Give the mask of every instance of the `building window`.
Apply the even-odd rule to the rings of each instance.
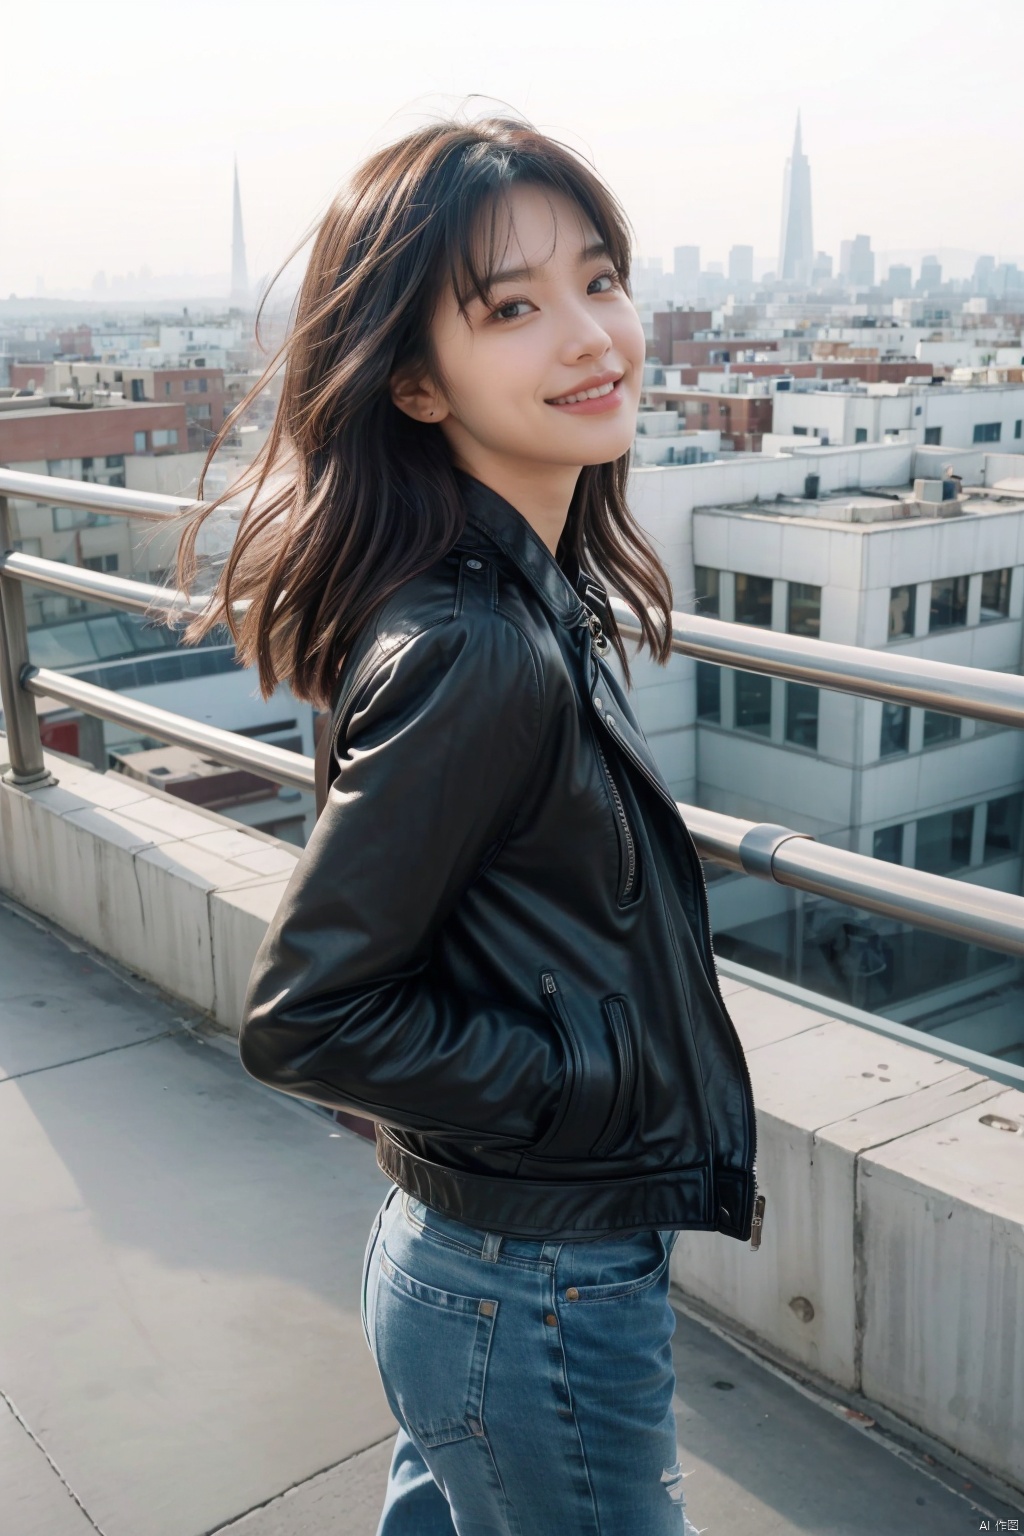
[[[1017,419],[1014,428],[1014,435],[1015,439],[1021,439],[1022,435],[1022,427],[1024,427],[1024,419]]]
[[[772,619],[772,578],[740,574],[735,575],[735,620],[740,623],[770,628]]]
[[[923,727],[923,746],[927,747],[960,739],[962,722],[960,717],[925,709]]]
[[[124,469],[125,458],[123,454],[105,455],[105,467],[108,469]]]
[[[966,625],[967,619],[967,606],[969,578],[964,576],[946,578],[932,582],[929,627],[930,632]]]
[[[183,388],[185,393],[193,393],[197,391],[198,385],[198,381],[192,377],[184,381]]]
[[[54,532],[63,532],[91,525],[91,514],[85,509],[66,507],[52,507],[52,514],[53,528]]]
[[[807,427],[801,426],[793,426],[791,430],[791,435],[798,436],[808,436],[808,431]]]
[[[199,393],[208,393],[208,381],[206,377],[202,377],[199,381]]]
[[[170,381],[164,381],[164,391],[165,397],[170,397],[172,393],[172,386]]]
[[[720,571],[702,566],[695,566],[695,609],[701,616],[720,618]]]
[[[999,442],[1001,438],[1001,423],[996,422],[992,423],[983,423],[975,424],[973,431],[973,443],[994,442]]]
[[[821,591],[820,586],[792,582],[788,584],[787,603],[787,629],[789,633],[819,638],[820,632]]]
[[[939,426],[925,427],[924,438],[925,445],[940,446],[942,441],[942,428]]]
[[[867,442],[868,436],[867,429],[862,427],[856,427],[854,439],[855,444],[863,443]]]
[[[134,452],[138,454],[147,452],[147,433],[144,431],[134,431]]]
[[[785,737],[788,743],[812,750],[818,750],[819,688],[805,684],[788,682],[786,686]]]
[[[720,723],[721,717],[721,669],[716,665],[698,661],[696,671],[697,719]]]
[[[893,588],[890,593],[889,616],[889,640],[912,637],[915,629],[915,604],[916,588],[910,584]]]
[[[996,621],[1009,616],[1010,582],[1011,572],[1009,567],[983,573],[982,577],[980,619],[982,623]]]
[[[178,439],[177,429],[154,429],[152,433],[152,445],[154,449],[161,447],[173,446],[177,445]]]
[[[902,864],[904,829],[902,823],[876,830],[873,836],[873,858],[897,864]]]
[[[954,811],[941,813],[923,818],[917,822],[916,868],[924,871],[939,874],[948,873],[967,866],[970,862],[973,819],[973,807],[967,807]]]
[[[83,564],[84,568],[96,571],[109,572],[114,572],[118,570],[119,561],[118,554],[110,554],[83,558]]]
[[[1021,848],[1021,835],[1024,822],[1024,794],[1018,792],[988,801],[984,850],[985,860],[996,859],[1018,854]]]
[[[764,736],[769,736],[771,727],[771,680],[768,676],[737,671],[735,682],[735,728]]]
[[[883,702],[879,756],[884,757],[906,752],[909,744],[909,720],[910,712],[907,706]]]

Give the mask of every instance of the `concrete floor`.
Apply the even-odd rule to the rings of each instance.
[[[153,989],[18,909],[0,906],[0,1536],[351,1536],[374,1536],[393,1428],[360,1328],[357,1290],[366,1234],[387,1186],[369,1144],[244,1076],[232,1047]],[[961,1536],[1022,1514],[900,1448],[878,1429],[859,1427],[684,1311],[676,1335],[679,1434],[689,1519],[709,1536]]]

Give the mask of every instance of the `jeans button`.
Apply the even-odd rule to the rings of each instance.
[[[565,1293],[565,1299],[571,1302],[579,1299],[579,1290],[575,1287],[569,1287]]]

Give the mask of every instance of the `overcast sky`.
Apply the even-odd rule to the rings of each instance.
[[[88,286],[96,270],[215,273],[229,270],[232,156],[238,154],[251,276],[275,268],[369,148],[474,94],[505,102],[588,153],[624,201],[643,254],[670,257],[673,244],[699,243],[704,261],[724,259],[732,243],[752,243],[758,256],[776,257],[783,169],[799,107],[812,171],[815,247],[837,253],[840,239],[868,232],[877,251],[945,246],[1024,257],[1024,0],[852,0],[733,0],[725,6],[681,0],[520,0],[359,0],[52,0],[6,6],[0,113],[0,295]]]

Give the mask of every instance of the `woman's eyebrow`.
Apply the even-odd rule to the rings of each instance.
[[[492,288],[500,284],[518,281],[524,278],[529,279],[535,276],[538,269],[524,265],[516,268],[502,269],[489,277],[487,287]],[[592,260],[611,256],[605,243],[599,240],[586,246],[579,251],[576,264],[581,267]]]

